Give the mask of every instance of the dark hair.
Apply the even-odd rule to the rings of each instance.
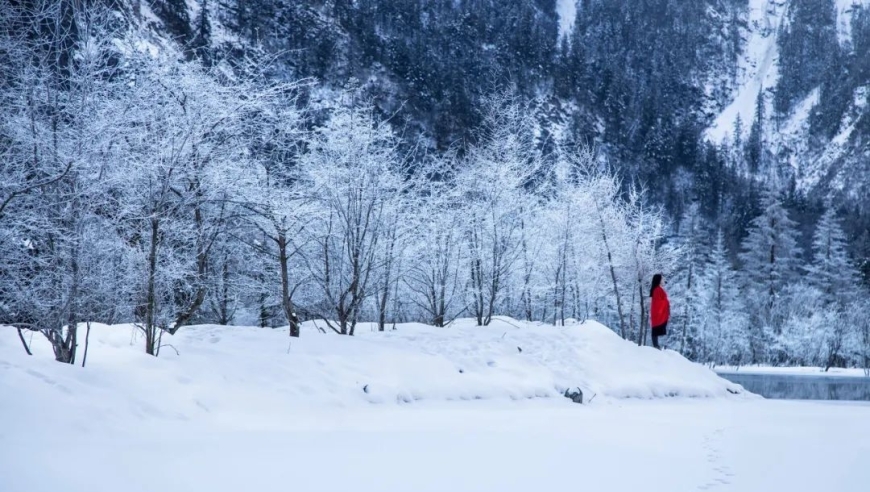
[[[655,289],[656,288],[660,286],[662,280],[662,276],[659,272],[653,276],[652,283],[650,289],[650,297],[652,297]]]

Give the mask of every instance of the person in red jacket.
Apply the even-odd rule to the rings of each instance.
[[[660,349],[658,338],[667,334],[667,328],[670,312],[670,307],[668,298],[666,293],[662,286],[663,277],[660,273],[653,276],[650,292],[651,302],[650,315],[652,338],[653,347]]]

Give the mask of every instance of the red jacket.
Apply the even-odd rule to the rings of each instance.
[[[650,312],[651,327],[656,327],[664,324],[669,320],[670,310],[669,301],[666,293],[661,286],[657,286],[653,291]]]

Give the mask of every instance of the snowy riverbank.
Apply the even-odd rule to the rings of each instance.
[[[765,375],[788,376],[805,376],[828,377],[857,377],[864,378],[868,376],[864,369],[854,368],[831,368],[825,372],[825,368],[813,367],[783,367],[761,366],[717,366],[713,369],[718,373],[728,373]]]

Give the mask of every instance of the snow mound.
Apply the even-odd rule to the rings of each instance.
[[[490,399],[512,400],[561,397],[567,389],[581,388],[586,403],[601,404],[626,398],[701,397],[748,396],[743,389],[672,351],[661,351],[624,341],[604,325],[590,321],[561,328],[500,318],[487,327],[477,327],[469,320],[459,320],[447,329],[415,324],[398,325],[397,329],[378,334],[368,323],[358,326],[355,338],[320,333],[312,322],[304,324],[301,338],[291,340],[284,330],[203,325],[183,328],[156,359],[143,353],[142,341],[131,325],[92,325],[86,369],[53,362],[50,347],[37,335],[32,338],[34,357],[26,356],[14,328],[0,328],[0,395],[18,395],[15,407],[0,405],[0,419],[27,414],[42,415],[45,408],[67,408],[57,418],[79,419],[71,423],[83,427],[125,422],[132,415],[142,420],[192,421],[202,419],[255,427],[273,425],[297,409],[336,409],[373,404]]]

